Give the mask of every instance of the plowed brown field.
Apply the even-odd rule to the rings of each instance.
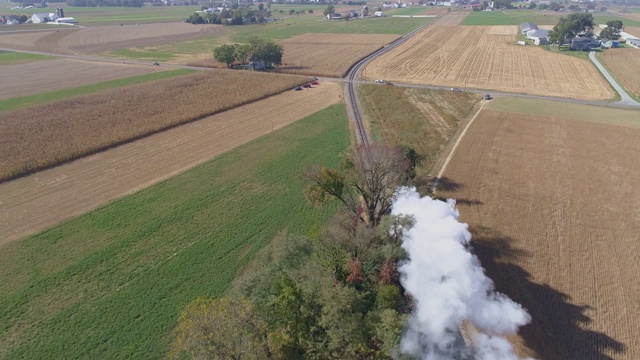
[[[618,49],[610,49],[601,53],[602,58],[606,66],[613,71],[618,80],[622,82],[626,89],[637,96],[640,96],[640,70],[640,50],[631,48],[622,48]]]
[[[104,26],[74,29],[47,30],[28,32],[19,32],[0,35],[0,48],[7,48],[25,51],[35,51],[62,54],[87,53],[98,52],[131,47],[155,45],[173,41],[202,37],[213,34],[218,34],[224,31],[224,27],[220,25],[210,25],[194,26],[188,23],[159,23],[155,24],[148,24],[117,26]]]
[[[41,62],[34,62],[2,66],[2,80],[0,84],[0,99],[4,99],[34,94],[90,84],[165,70],[158,67],[152,66],[111,63],[102,62],[98,63],[90,61],[58,58]]]
[[[277,70],[280,72],[335,77],[342,77],[354,63],[399,37],[395,35],[340,34],[306,34],[279,42],[284,48],[283,65]]]
[[[0,246],[6,243],[37,232],[73,216],[81,214],[112,200],[126,195],[193,167],[235,147],[280,128],[340,101],[341,85],[327,82],[315,88],[298,92],[290,91],[194,122],[69,163],[22,178],[0,184]]]
[[[521,330],[519,337],[513,340],[524,355],[547,360],[568,360],[640,359],[640,323],[634,320],[640,311],[640,170],[637,155],[640,150],[640,124],[616,121],[616,111],[603,110],[603,114],[611,112],[609,119],[588,121],[563,118],[561,108],[557,116],[542,116],[483,110],[464,136],[445,172],[438,195],[457,198],[463,221],[469,223],[474,235],[473,246],[489,276],[495,280],[498,289],[523,305],[532,315],[532,323]],[[640,119],[640,112],[622,114],[628,119]],[[583,107],[582,112],[599,111],[597,107]],[[573,105],[567,114],[581,108]]]
[[[495,27],[462,27],[430,26],[392,51],[381,56],[367,65],[362,74],[365,78],[372,79],[380,78],[392,81],[434,85],[476,88],[592,100],[613,98],[615,93],[597,70],[593,64],[586,60],[554,53],[532,46],[526,47],[515,45],[516,39],[515,35],[490,35],[495,31]]]

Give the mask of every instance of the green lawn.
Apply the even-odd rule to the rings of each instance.
[[[94,93],[109,89],[128,86],[167,78],[191,73],[197,70],[185,69],[179,69],[141,75],[94,84],[42,93],[38,94],[0,100],[0,111],[11,111],[22,107],[36,105],[59,100],[71,97]],[[0,55],[0,58],[5,55]]]
[[[10,52],[4,51],[0,53],[0,65],[4,65],[11,64],[29,62],[50,59],[55,58],[51,56],[25,53],[17,52]]]
[[[350,146],[345,105],[335,105],[271,134],[223,155],[204,165],[29,238],[0,247],[0,358],[58,359],[67,358],[102,359],[134,358],[155,359],[165,357],[181,307],[201,296],[215,296],[224,293],[239,270],[251,260],[255,253],[283,232],[304,235],[327,220],[337,207],[314,208],[306,203],[299,174],[310,164],[338,165],[338,153]]]
[[[498,10],[489,12],[485,11],[478,11],[472,12],[463,20],[462,25],[518,25],[521,23],[529,21],[538,25],[555,25],[562,14],[554,14],[548,13],[544,14],[536,10],[519,10]]]
[[[594,14],[593,19],[594,17],[594,22],[597,24],[605,24],[609,21],[618,20],[622,21],[625,26],[640,27],[640,21],[628,19],[626,18],[610,15],[598,15]]]
[[[408,8],[401,8],[390,10],[385,11],[383,12],[387,15],[415,15],[423,13],[429,10],[431,8],[427,7],[412,7]]]

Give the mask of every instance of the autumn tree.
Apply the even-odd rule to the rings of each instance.
[[[225,297],[217,299],[200,298],[186,306],[178,321],[177,335],[172,345],[171,358],[178,358],[189,357],[195,359],[211,359],[252,360],[271,359],[271,353],[268,347],[266,325],[258,315],[250,301],[236,298]]]
[[[382,145],[361,145],[352,148],[339,169],[330,169],[318,166],[309,168],[305,173],[304,177],[310,182],[304,193],[308,200],[316,204],[322,204],[334,199],[338,199],[348,211],[370,227],[374,227],[378,225],[384,215],[388,214],[393,202],[398,194],[398,188],[408,184],[412,168],[410,163],[399,148]]]

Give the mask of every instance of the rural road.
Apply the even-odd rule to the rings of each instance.
[[[630,97],[626,92],[607,71],[601,63],[596,59],[594,51],[590,51],[589,56],[590,60],[594,63],[599,70],[618,93],[621,97],[621,101],[618,103],[631,105],[640,106],[640,104]]]

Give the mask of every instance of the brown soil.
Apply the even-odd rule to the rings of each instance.
[[[620,48],[618,49],[611,49],[607,50],[602,53],[602,58],[606,66],[612,70],[615,75],[622,83],[628,91],[640,97],[640,70],[640,50],[631,48]]]
[[[225,28],[221,25],[208,25],[196,26],[186,23],[158,23],[154,24],[126,25],[121,26],[117,25],[92,27],[68,30],[64,29],[4,34],[0,37],[0,48],[7,48],[25,51],[34,51],[63,54],[92,53],[132,47],[157,45],[173,41],[192,39],[209,35],[222,33]]]
[[[137,65],[87,61],[61,58],[38,62],[34,62],[18,64],[2,65],[3,76],[0,85],[0,99],[5,99],[57,90],[91,84],[165,70],[158,67],[141,65]]]
[[[456,11],[448,14],[449,15],[444,16],[438,20],[437,21],[436,25],[441,26],[457,26],[461,24],[468,14],[468,11]]]
[[[84,213],[108,202],[141,189],[207,161],[220,154],[273,131],[340,101],[341,88],[339,84],[326,82],[314,88],[296,92],[291,91],[278,95],[185,125],[66,164],[12,181],[0,184],[0,246],[12,241],[37,232],[71,217]]]
[[[640,323],[632,320],[640,311],[640,261],[640,169],[636,155],[640,149],[640,129],[603,123],[564,119],[560,116],[538,116],[483,110],[468,130],[445,171],[438,195],[457,198],[463,221],[468,223],[474,234],[474,248],[488,274],[496,283],[498,289],[523,305],[532,315],[532,323],[522,329],[519,337],[513,339],[523,355],[548,360],[579,359],[583,360],[640,359]]]
[[[377,58],[366,66],[362,73],[364,78],[444,86],[450,86],[486,89],[591,100],[611,99],[616,95],[592,63],[587,60],[550,52],[534,46],[517,46],[515,35],[490,35],[499,28],[492,26],[455,27],[439,26],[430,26],[393,50]]]
[[[279,42],[284,48],[283,65],[279,67],[278,72],[334,77],[342,77],[354,63],[398,38],[397,35],[338,34],[306,34]]]

